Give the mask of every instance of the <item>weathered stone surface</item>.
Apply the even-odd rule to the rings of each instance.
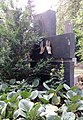
[[[65,58],[66,59],[70,58],[74,58],[75,46],[75,37],[73,33],[68,33],[66,34],[54,36],[47,38],[51,41],[53,56],[55,58]]]
[[[41,14],[36,15],[35,18],[37,20],[38,20],[40,28],[40,34],[44,33],[45,35],[46,33],[48,37],[49,35],[49,37],[53,35],[56,35],[56,15],[55,11],[51,10],[49,10]]]

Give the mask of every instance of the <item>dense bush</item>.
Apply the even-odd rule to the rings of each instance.
[[[1,79],[18,79],[20,80],[25,79],[31,74],[33,74],[32,67],[31,69],[31,64],[30,64],[32,60],[30,57],[30,55],[32,48],[35,43],[37,44],[41,39],[41,38],[38,34],[38,29],[34,31],[33,27],[31,26],[32,22],[32,18],[30,11],[29,6],[28,4],[28,8],[27,6],[23,12],[21,9],[15,8],[9,9],[6,5],[6,11],[3,6],[2,9],[2,11],[0,11],[1,13],[3,10],[3,22],[4,23],[0,24],[0,75]],[[34,67],[33,69],[35,69]]]

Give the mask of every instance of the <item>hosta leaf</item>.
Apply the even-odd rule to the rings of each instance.
[[[81,105],[83,105],[83,100],[78,100],[80,101],[76,103],[80,106]]]
[[[48,115],[46,118],[46,120],[55,120],[55,115]]]
[[[50,93],[48,96],[48,99],[51,99],[53,97],[54,93]]]
[[[17,93],[14,91],[12,92],[10,92],[7,96],[7,100],[10,100],[13,96],[14,95]]]
[[[52,99],[52,104],[55,105],[59,105],[61,100],[60,101],[60,96],[54,95]]]
[[[83,117],[78,117],[80,118],[76,119],[77,120],[83,120]]]
[[[69,89],[75,91],[79,88],[77,86],[74,86]]]
[[[46,111],[50,112],[54,111],[52,112],[57,112],[58,111],[58,107],[54,105],[48,104],[46,106]]]
[[[4,84],[4,83],[0,85],[0,92],[1,90],[4,91],[8,88],[7,84]]]
[[[43,85],[47,90],[51,90],[50,89],[46,83],[44,81]]]
[[[61,120],[75,120],[75,114],[71,112],[64,112],[62,115],[62,116]]]
[[[66,94],[68,98],[70,98],[76,95],[77,95],[77,93],[72,91],[73,90],[69,90]]]
[[[26,92],[25,91],[21,92],[21,95],[24,99],[29,97],[31,93],[30,92]]]
[[[73,101],[71,102],[76,102],[81,99],[81,96],[79,95],[74,95],[76,96],[72,96],[70,99]]]
[[[42,106],[40,106],[37,112],[37,114],[40,114],[45,111],[45,108]]]
[[[67,111],[76,112],[78,107],[78,104],[74,103],[72,105],[71,103],[68,107]]]
[[[13,103],[18,99],[20,99],[17,97],[20,97],[19,93],[17,92],[18,93],[14,92],[16,93],[12,92],[8,94],[7,99],[8,100]]]
[[[34,120],[36,119],[38,108],[39,110],[40,104],[41,103],[36,103],[36,105],[35,103],[33,107],[30,111],[30,113],[33,119]]]
[[[78,110],[83,110],[83,105],[81,105],[81,106],[76,109]]]
[[[54,89],[50,89],[49,92],[51,93],[55,93],[55,90]]]
[[[23,99],[21,101],[20,99],[19,105],[18,105],[20,109],[24,111],[28,111],[31,110],[34,104],[34,103],[29,100]]]
[[[16,80],[17,79],[12,79],[8,82],[12,85],[15,84]]]
[[[58,116],[55,116],[55,120],[60,120],[62,119]]]
[[[0,108],[5,106],[7,104],[3,101],[0,101]]]
[[[5,117],[6,113],[6,109],[7,105],[6,103],[1,112],[1,115]]]
[[[70,88],[67,84],[64,84],[63,87],[67,90],[71,89]]]
[[[33,87],[37,87],[39,84],[39,80],[37,79],[36,78],[32,84]]]
[[[26,117],[26,113],[24,112],[20,109],[19,109],[15,111],[13,116],[15,119],[19,117],[19,116]]]
[[[31,93],[31,94],[29,98],[33,100],[37,98],[38,94],[38,91],[36,90],[32,92]]]

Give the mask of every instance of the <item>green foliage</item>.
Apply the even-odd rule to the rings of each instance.
[[[32,59],[31,61],[30,55],[33,45],[41,40],[41,38],[38,34],[38,32],[34,31],[32,27],[31,26],[32,22],[30,10],[29,9],[28,10],[29,6],[24,9],[26,10],[22,11],[21,9],[16,8],[12,8],[12,10],[10,10],[6,5],[7,9],[6,12],[3,7],[2,5],[2,9],[4,16],[4,20],[3,24],[0,24],[0,57],[0,78],[3,79],[16,79],[20,80],[25,79],[31,76],[31,74],[33,74],[36,68],[35,69],[34,67],[32,71],[31,64]]]
[[[79,120],[83,119],[83,113],[82,115],[83,105],[83,90],[78,89],[80,88],[74,87],[71,88],[65,84],[62,84],[60,85],[56,88],[55,89],[49,88],[49,90],[47,89],[44,91],[40,91],[36,90],[36,87],[33,91],[32,87],[31,89],[24,89],[23,85],[19,90],[19,87],[16,89],[12,89],[13,85],[10,85],[6,84],[8,87],[9,88],[6,92],[7,86],[4,92],[0,93],[0,119],[18,120],[22,119],[23,120],[59,120]],[[27,83],[26,86],[27,87],[31,88],[30,87]],[[19,86],[19,85],[15,83],[16,86]]]
[[[83,39],[83,1],[81,0],[61,0],[59,3],[59,7],[57,9],[57,34],[63,34],[64,32],[64,27],[65,21],[70,20],[73,24],[74,25],[73,28],[74,32],[76,36],[76,49],[75,53],[76,51],[76,56],[78,59],[79,60],[81,59],[82,62],[83,58],[83,41],[82,43]]]
[[[82,43],[83,39],[83,31],[82,33],[83,29],[83,0],[80,4],[80,8],[76,15],[78,16],[74,19],[75,27],[74,25],[74,30],[77,35],[76,40],[77,38],[77,45],[76,54],[79,58],[80,56],[81,62],[83,59],[83,41]]]

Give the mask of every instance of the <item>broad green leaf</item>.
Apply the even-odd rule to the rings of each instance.
[[[0,97],[0,100],[5,101],[7,97],[7,94],[3,93]]]
[[[19,105],[19,109],[23,110],[24,111],[30,111],[32,108],[34,104],[34,103],[29,100],[24,99],[20,100],[18,107]]]
[[[17,93],[14,91],[10,92],[7,96],[7,100],[10,100],[13,96],[14,95]]]
[[[54,89],[50,89],[49,92],[51,93],[55,93],[55,90]]]
[[[36,90],[32,92],[31,93],[31,94],[29,98],[33,100],[37,98],[38,94],[38,91]]]
[[[69,89],[75,91],[79,88],[77,86],[74,86]]]
[[[26,113],[24,112],[20,109],[19,109],[15,111],[13,116],[14,118],[15,119],[19,117],[20,116],[27,118],[26,117]]]
[[[76,102],[81,99],[81,96],[79,95],[74,95],[76,96],[72,96],[70,99],[73,101],[71,102]]]
[[[45,104],[49,103],[49,100],[47,100],[42,97],[42,98],[39,99]]]
[[[29,92],[24,91],[20,93],[22,94],[21,95],[23,98],[24,99],[29,97],[31,93]]]
[[[55,116],[55,120],[61,120],[61,117],[57,116]]]
[[[60,91],[63,87],[63,85],[61,84],[57,87],[56,92]]]
[[[8,100],[13,103],[16,101],[19,96],[19,95],[18,91],[16,94],[16,92],[12,92],[8,94],[7,99]]]
[[[37,112],[40,106],[40,103],[35,103],[33,107],[30,111],[31,117],[32,115],[33,120],[35,120],[37,115]]]
[[[78,104],[74,103],[73,103],[69,105],[67,111],[76,112],[78,107]]]

